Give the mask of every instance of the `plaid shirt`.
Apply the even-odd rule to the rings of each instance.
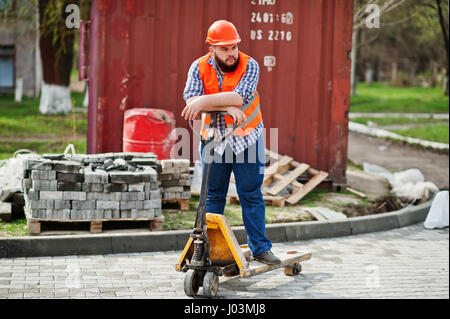
[[[233,135],[229,137],[222,143],[215,148],[215,152],[222,156],[228,143],[236,155],[246,150],[250,146],[256,143],[263,132],[264,126],[262,120],[259,125],[246,136],[241,136]],[[239,83],[232,91],[241,95],[245,105],[253,96],[253,92],[256,90],[259,78],[259,65],[253,58],[249,58],[246,71]],[[200,96],[204,94],[204,85],[200,77],[199,66],[197,59],[192,64],[188,73],[188,77],[183,95],[185,101],[194,96]],[[217,123],[216,138],[219,138],[226,134],[227,130],[224,115],[219,115]],[[207,61],[216,71],[217,77],[219,81],[219,88],[222,89],[223,78],[216,65],[214,58],[212,57]]]

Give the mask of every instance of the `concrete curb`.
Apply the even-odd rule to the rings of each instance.
[[[350,121],[348,125],[349,130],[359,133],[380,138],[390,138],[398,141],[405,142],[412,145],[417,144],[424,147],[429,147],[436,150],[449,150],[449,144],[437,142],[422,140],[421,139],[404,136],[384,129],[374,127],[370,127],[359,123]]]
[[[0,258],[34,257],[49,256],[84,255],[95,255],[180,250],[184,248],[191,232],[190,230],[179,230],[177,231],[162,231],[149,233],[125,234],[70,235],[66,236],[24,237],[11,238],[7,237],[0,237]],[[324,221],[296,222],[292,223],[272,224],[267,225],[266,230],[267,235],[274,243],[345,236],[388,230],[422,222],[425,220],[433,200],[429,201],[415,206],[407,207],[397,211],[373,215],[357,217],[332,222]],[[239,243],[245,243],[247,238],[244,227],[232,227],[236,237]]]

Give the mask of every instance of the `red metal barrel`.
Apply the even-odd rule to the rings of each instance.
[[[154,152],[157,156],[158,160],[166,159],[170,159],[170,151],[176,140],[170,135],[175,126],[175,120],[173,112],[161,109],[134,108],[125,111],[124,116],[123,141],[123,152]]]

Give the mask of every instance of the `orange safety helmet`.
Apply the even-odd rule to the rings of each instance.
[[[212,24],[208,30],[206,42],[212,45],[219,45],[226,46],[236,44],[242,41],[235,27],[232,23],[225,20],[218,20]]]

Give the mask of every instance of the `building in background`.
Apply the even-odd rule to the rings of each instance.
[[[21,78],[23,95],[31,97],[39,95],[42,78],[42,69],[39,48],[38,14],[36,6],[31,6],[32,1],[28,0],[0,0],[0,15],[3,15],[0,22],[0,93],[14,93],[17,85]]]

